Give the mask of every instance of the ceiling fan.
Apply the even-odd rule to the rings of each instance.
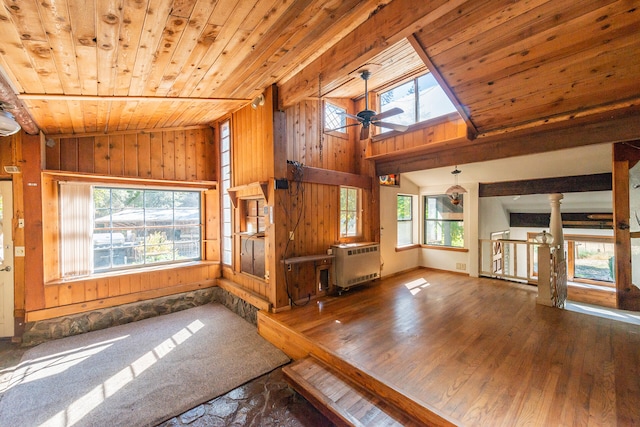
[[[407,125],[398,124],[382,121],[383,119],[403,113],[401,108],[396,107],[384,112],[378,113],[369,109],[369,102],[367,82],[371,74],[368,70],[361,70],[360,77],[365,81],[365,109],[354,115],[346,113],[340,113],[347,117],[356,120],[359,122],[350,124],[331,130],[333,131],[353,126],[362,125],[360,136],[361,140],[369,138],[370,125],[377,126],[403,132],[409,129]]]

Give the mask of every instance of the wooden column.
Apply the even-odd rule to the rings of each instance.
[[[536,300],[538,304],[549,306],[553,306],[551,288],[551,248],[547,243],[538,246],[538,294]]]

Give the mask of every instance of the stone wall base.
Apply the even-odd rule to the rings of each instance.
[[[212,287],[158,298],[84,313],[27,323],[22,338],[22,346],[33,346],[51,340],[107,328],[191,308],[213,302],[219,302],[252,324],[257,325],[257,308],[247,303],[243,300],[218,287]]]

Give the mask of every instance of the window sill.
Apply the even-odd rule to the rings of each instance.
[[[124,270],[94,274],[80,277],[76,277],[64,279],[54,279],[46,282],[45,285],[56,285],[93,280],[94,280],[131,275],[142,274],[148,272],[163,270],[172,270],[202,265],[210,265],[221,264],[217,261],[207,261],[203,260],[201,261],[197,261],[174,264],[168,264],[145,267],[135,268]]]
[[[395,248],[395,252],[401,252],[409,250],[416,249],[421,247],[421,245],[417,244],[412,244],[410,245],[400,246],[396,246]]]
[[[424,249],[442,250],[445,251],[463,252],[467,252],[470,251],[466,248],[459,248],[443,246],[427,245],[419,245]]]

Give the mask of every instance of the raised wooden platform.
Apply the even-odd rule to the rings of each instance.
[[[259,312],[258,325],[260,333],[295,359],[302,359],[310,354],[381,400],[391,404],[426,425],[630,425],[640,419],[640,333],[637,326],[535,304],[535,288],[492,279],[480,279],[433,270],[422,269],[373,283],[340,296],[327,296],[302,307],[275,314]]]
[[[314,357],[310,356],[283,367],[283,374],[296,390],[315,406],[329,419],[338,426],[421,426],[421,423],[413,419],[401,410],[362,387]]]

